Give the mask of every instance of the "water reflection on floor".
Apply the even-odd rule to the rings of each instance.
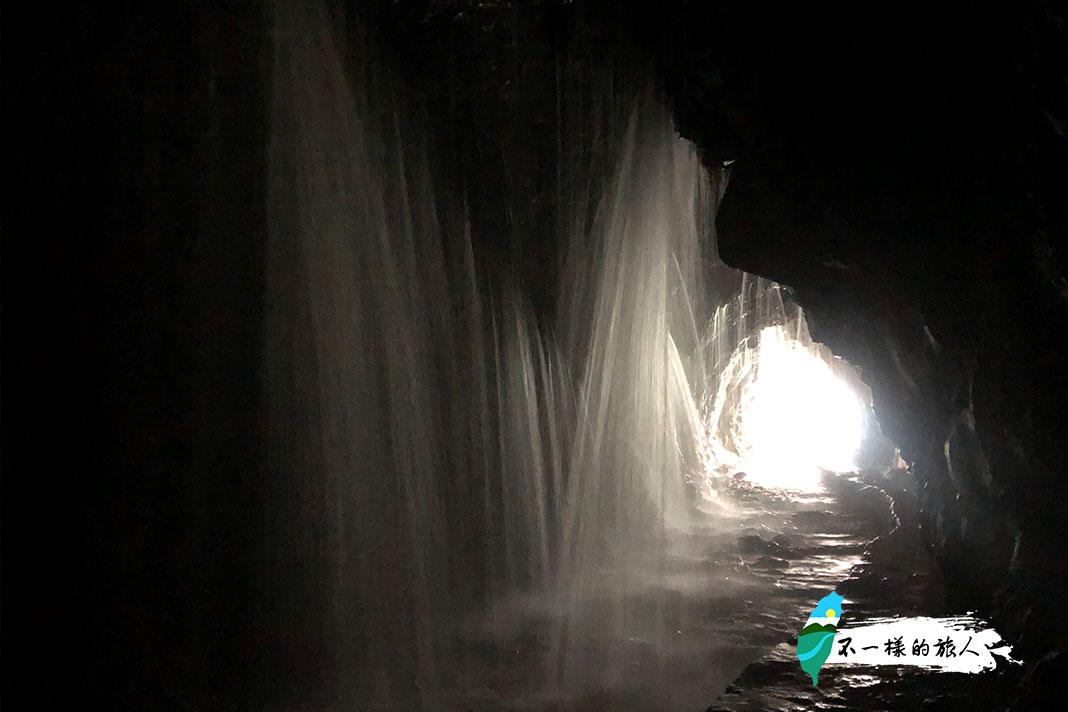
[[[881,666],[877,668],[830,666],[822,668],[816,688],[800,672],[796,656],[796,629],[789,639],[779,642],[749,666],[707,707],[688,707],[709,712],[774,712],[791,710],[1003,710],[1011,700],[1018,671],[1007,665],[980,675],[933,673],[917,668]],[[864,548],[862,560],[840,555],[842,550],[827,552],[811,551],[811,559],[819,571],[847,566],[845,558],[853,561],[848,578],[836,587],[845,598],[844,615],[851,625],[862,625],[864,621],[885,616],[918,615],[939,616],[962,612],[948,608],[945,583],[935,560],[923,544],[918,524],[918,507],[910,477],[899,471],[893,481],[876,474],[832,480],[840,510],[859,513],[861,518],[875,525],[880,537]],[[819,532],[813,532],[807,540],[833,546],[834,541],[851,551],[857,538],[825,519]],[[792,519],[809,519],[812,526],[823,515],[798,513]],[[889,520],[885,519],[887,498],[893,498],[895,515]],[[783,587],[798,586],[797,582],[782,581]]]
[[[603,596],[627,596],[629,609],[641,611],[643,605],[663,623],[657,636],[618,638],[609,611],[615,610],[596,595],[583,602],[584,639],[572,645],[562,664],[572,675],[556,676],[547,667],[554,622],[561,612],[553,609],[552,596],[516,597],[464,626],[465,677],[458,679],[452,702],[456,709],[489,710],[705,710],[748,665],[794,636],[816,600],[833,590],[861,559],[866,543],[880,532],[871,520],[838,511],[837,499],[825,489],[807,493],[770,491],[734,482],[724,495],[726,508],[710,517],[707,525],[670,533],[661,554],[649,563],[649,575],[627,592],[606,586]],[[615,660],[611,670],[597,669],[600,660]]]

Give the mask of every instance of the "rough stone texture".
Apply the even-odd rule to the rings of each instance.
[[[1021,668],[1001,661],[996,669],[963,681],[957,673],[935,673],[910,667],[828,666],[819,671],[819,686],[813,686],[797,664],[795,636],[779,644],[739,675],[720,698],[707,707],[707,712],[740,712],[744,710],[825,710],[922,709],[927,710],[1004,709],[1012,703]],[[866,546],[862,560],[851,568],[848,578],[834,588],[848,599],[843,616],[851,628],[875,617],[949,614],[944,591],[945,578],[931,555],[919,541],[916,517],[918,510],[914,478],[901,470],[888,473],[868,472],[857,476],[829,478],[826,482],[837,501],[837,510],[871,523],[880,534]],[[1038,699],[1042,679],[1031,683]],[[1043,675],[1031,676],[1048,679],[1053,667]]]
[[[951,593],[960,603],[996,612],[995,622],[1031,661],[1066,645],[1062,509],[1068,504],[1068,449],[1063,445],[1063,408],[1068,399],[1068,273],[1063,231],[1068,223],[1068,90],[1068,39],[1064,14],[1050,2],[1028,2],[994,10],[942,11],[927,8],[694,2],[481,3],[441,1],[380,10],[377,20],[420,90],[462,127],[465,116],[480,118],[476,132],[458,134],[478,156],[502,137],[533,130],[533,141],[551,138],[555,117],[536,108],[554,98],[555,59],[577,51],[594,63],[612,56],[621,67],[651,61],[675,107],[679,130],[696,142],[711,172],[732,160],[728,189],[717,219],[719,251],[729,264],[788,284],[808,315],[813,336],[862,369],[883,431],[898,444],[923,488],[921,521],[926,541],[958,585]],[[497,157],[504,182],[516,187],[515,199],[532,206],[552,179],[547,162],[506,152]],[[481,247],[509,253],[519,277],[549,295],[552,246],[530,240],[536,225],[516,244]]]
[[[864,369],[883,427],[902,447],[925,486],[922,519],[941,559],[1002,613],[998,626],[1034,664],[1024,684],[1038,691],[1063,678],[1065,447],[1066,193],[1065,19],[1052,2],[1013,3],[989,15],[861,6],[851,9],[734,2],[548,2],[524,14],[507,2],[391,2],[367,3],[425,92],[452,80],[435,100],[456,101],[450,122],[475,122],[455,148],[494,171],[530,165],[510,176],[519,200],[537,194],[547,166],[518,139],[508,157],[494,155],[489,135],[542,117],[531,109],[553,95],[545,46],[584,46],[590,59],[603,56],[615,35],[571,37],[576,12],[592,27],[624,28],[657,63],[684,133],[699,144],[710,168],[736,158],[720,225],[720,249],[728,262],[794,286],[817,337]],[[11,350],[6,359],[5,462],[31,461],[30,475],[4,477],[5,602],[36,628],[28,648],[11,641],[10,675],[40,701],[64,695],[137,708],[162,691],[192,707],[217,707],[245,685],[248,661],[262,655],[250,638],[258,506],[258,358],[263,227],[265,28],[262,2],[242,2],[224,10],[201,3],[149,7],[38,8],[39,17],[10,17],[14,119],[9,224],[26,254],[6,286],[30,316],[7,316]],[[551,295],[552,246],[529,243],[496,247],[519,260],[528,283]],[[514,101],[517,76],[538,100]]]
[[[735,159],[717,224],[720,253],[729,264],[789,284],[808,313],[813,335],[863,370],[884,432],[899,444],[922,484],[926,539],[952,574],[959,600],[997,611],[997,624],[1031,661],[1066,647],[1063,510],[1068,502],[1063,408],[1068,396],[1068,295],[1063,241],[1068,174],[1065,18],[1046,3],[1032,3],[997,12],[938,13],[915,8],[758,11],[724,6],[682,23],[645,16],[645,35],[672,89],[682,130],[698,142],[712,171]]]

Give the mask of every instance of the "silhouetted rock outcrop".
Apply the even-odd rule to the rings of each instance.
[[[807,313],[813,336],[862,369],[884,432],[899,445],[920,483],[926,538],[954,579],[960,599],[995,612],[998,626],[1032,661],[1067,644],[1064,609],[1068,568],[1063,552],[1068,463],[1063,410],[1068,400],[1068,276],[1064,243],[1068,168],[1065,16],[1050,3],[1028,3],[1009,9],[950,14],[912,8],[823,10],[807,6],[767,13],[732,6],[710,9],[702,16],[649,21],[641,25],[675,99],[680,127],[701,146],[710,170],[732,159],[730,181],[717,218],[719,252],[729,264],[788,284]]]

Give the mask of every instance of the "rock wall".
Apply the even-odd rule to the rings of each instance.
[[[698,143],[711,170],[736,159],[719,223],[719,247],[727,262],[793,286],[818,338],[863,369],[884,431],[903,447],[922,486],[928,542],[958,575],[962,594],[999,613],[998,626],[1035,665],[1027,684],[1042,685],[1064,649],[1066,454],[1062,409],[1068,397],[1068,273],[1063,242],[1068,190],[1065,16],[1050,2],[1021,2],[987,15],[894,8],[788,8],[751,2],[542,2],[540,12],[511,13],[521,2],[393,2],[360,3],[388,15],[394,47],[409,48],[412,74],[457,60],[416,88],[427,90],[470,69],[493,85],[451,105],[456,124],[487,120],[506,129],[556,92],[546,48],[585,43],[591,64],[603,57],[621,25],[657,64],[683,132]],[[9,223],[27,227],[22,264],[8,285],[30,315],[9,320],[11,381],[4,425],[8,461],[27,461],[30,475],[5,478],[6,525],[5,598],[26,602],[35,654],[12,657],[12,675],[41,700],[65,695],[142,708],[166,698],[209,708],[247,688],[262,655],[254,629],[255,561],[261,503],[259,378],[265,149],[266,20],[259,2],[222,9],[197,3],[154,8],[40,9],[33,17],[19,17],[11,52],[27,67],[10,80],[21,124],[10,153],[17,170]],[[540,195],[529,175],[549,173],[536,152],[496,157],[481,141],[483,122],[455,149],[510,175],[518,200]],[[554,245],[492,245],[518,263],[549,310]],[[539,99],[530,106],[500,100],[518,76]],[[614,28],[599,39],[568,36],[577,12],[593,27]]]
[[[424,95],[464,97],[438,101],[452,117],[480,116],[478,135],[503,134],[556,95],[553,59],[565,48],[599,62],[612,55],[637,67],[651,60],[672,102],[681,133],[695,141],[710,171],[730,170],[729,185],[717,218],[718,248],[727,264],[788,284],[808,315],[813,336],[863,370],[883,432],[899,444],[921,486],[925,540],[960,586],[953,592],[960,604],[998,613],[998,625],[1032,660],[1067,644],[1064,610],[1068,566],[1060,555],[1065,537],[1061,512],[1068,504],[1068,457],[1060,408],[1068,401],[1068,259],[1063,239],[1068,217],[1068,114],[1066,17],[1052,2],[1034,1],[996,10],[961,11],[837,5],[784,7],[762,3],[606,2],[471,3],[439,0],[400,14],[388,7],[376,21]],[[536,241],[493,248],[511,253],[521,281],[547,289],[554,278],[550,245]],[[502,173],[522,188],[521,202],[534,204],[548,172],[515,156],[503,156]],[[510,99],[519,87],[535,100],[521,111]]]
[[[953,593],[960,603],[992,612],[999,627],[1031,661],[1067,646],[1064,607],[1068,579],[1063,512],[1068,505],[1068,453],[1062,410],[1068,396],[1068,276],[1064,238],[1068,169],[1065,17],[1041,2],[989,14],[887,9],[805,9],[767,11],[721,6],[701,13],[682,2],[673,18],[634,9],[638,34],[658,59],[684,133],[700,144],[709,170],[730,170],[730,180],[717,220],[719,250],[728,264],[789,284],[808,313],[813,336],[863,370],[883,431],[899,444],[923,490],[925,538],[958,585]]]

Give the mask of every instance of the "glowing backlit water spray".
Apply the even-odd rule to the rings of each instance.
[[[799,342],[787,336],[782,327],[767,327],[760,332],[755,376],[744,396],[740,450],[740,465],[753,481],[769,485],[808,487],[819,474],[819,470],[846,471],[855,468],[854,456],[861,443],[864,421],[861,405],[848,386],[837,378],[825,362]]]
[[[749,333],[737,340],[737,346],[717,372],[718,382],[708,422],[709,469],[724,475],[744,472],[745,479],[756,484],[779,488],[809,490],[818,487],[821,470],[836,472],[852,471],[866,428],[865,408],[859,396],[838,372],[843,365],[826,348],[811,342],[801,313],[787,317],[777,284],[766,282],[758,285],[754,301],[764,304],[748,327]],[[709,327],[714,332],[753,317],[742,299],[741,313],[732,320],[723,312],[736,305],[725,305]],[[715,343],[718,335],[714,333],[709,340]],[[731,341],[719,346],[729,348]]]
[[[710,596],[715,584],[700,576],[681,581],[669,545],[716,523],[697,508],[697,493],[714,498],[717,472],[751,466],[754,476],[797,483],[798,472],[846,464],[855,434],[847,403],[797,318],[787,319],[777,285],[742,276],[739,297],[709,314],[702,277],[710,264],[724,280],[740,276],[716,260],[710,226],[715,192],[692,145],[677,136],[669,111],[654,93],[622,92],[614,82],[580,80],[578,91],[605,95],[609,111],[560,118],[557,244],[567,245],[555,323],[541,324],[507,271],[487,275],[477,270],[466,208],[440,200],[425,131],[408,114],[396,82],[357,48],[344,63],[327,11],[317,3],[275,2],[272,68],[266,369],[269,447],[263,546],[263,620],[278,625],[264,636],[280,667],[313,688],[290,693],[349,709],[468,709],[467,696],[485,687],[487,674],[531,679],[560,696],[607,689],[652,690],[672,709],[693,708],[695,699],[679,699],[679,663],[698,660],[682,633],[702,629],[703,611],[681,605],[684,590]],[[515,661],[516,602],[532,601],[546,623],[523,663]],[[629,122],[600,116],[629,103]],[[586,105],[581,95],[559,103],[569,111]]]

